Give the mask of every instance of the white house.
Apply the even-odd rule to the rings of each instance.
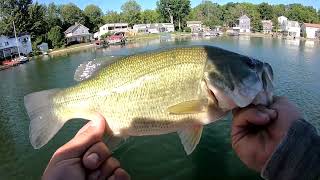
[[[300,37],[300,31],[301,29],[299,24],[298,21],[292,21],[288,20],[285,16],[280,16],[279,18],[278,16],[278,21],[280,28],[280,32],[281,32],[286,36],[290,36],[296,38],[296,37]]]
[[[138,33],[139,32],[146,32],[144,33],[148,32],[148,28],[150,27],[150,24],[137,24],[133,25],[133,28],[132,28],[134,32]]]
[[[301,27],[302,33],[306,35],[306,38],[320,38],[317,35],[319,34],[320,28],[320,24],[319,24],[303,23]]]
[[[238,23],[239,27],[240,33],[249,33],[251,28],[250,25],[250,18],[246,15],[241,16],[238,20],[239,22],[239,25]]]
[[[76,23],[68,28],[64,33],[67,41],[65,42],[68,44],[74,42],[80,42],[78,43],[85,42],[89,42],[93,34],[89,33],[89,28],[88,28],[81,24],[76,22]]]
[[[165,29],[165,32],[174,32],[175,31],[174,26],[174,24],[172,23],[162,23],[162,25]]]
[[[12,55],[18,54],[18,47],[21,54],[26,55],[27,55],[32,52],[32,47],[30,35],[26,34],[21,34],[17,36],[17,43],[14,36],[11,36],[9,37],[1,35],[0,38],[0,58],[4,58],[8,57]]]
[[[109,24],[106,24],[100,27],[99,30],[99,35],[101,36],[105,34],[111,32],[109,33],[122,32],[128,32],[128,23],[113,23]]]
[[[187,23],[187,28],[188,26],[191,30],[191,32],[197,32],[202,31],[202,22],[200,21],[189,21],[185,22]]]
[[[279,16],[281,17],[278,17],[278,22],[280,29],[279,30],[280,32],[288,30],[286,29],[287,27],[286,28],[287,25],[287,21],[288,21],[287,17],[283,16]]]
[[[300,33],[301,29],[299,24],[298,21],[292,21],[288,20],[287,23],[287,28],[288,36],[295,37],[293,38],[300,37]]]

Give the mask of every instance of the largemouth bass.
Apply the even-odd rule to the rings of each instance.
[[[151,135],[158,135],[177,132],[188,155],[193,151],[200,140],[203,126],[219,119],[236,107],[244,107],[252,103],[266,105],[272,101],[273,82],[273,73],[270,65],[251,58],[215,47],[207,46],[192,46],[161,50],[120,58],[113,63],[103,62],[97,63],[93,61],[82,65],[76,72],[75,79],[83,80],[75,86],[63,89],[54,89],[33,93],[25,96],[25,107],[31,120],[29,131],[31,143],[35,149],[42,147],[56,134],[66,121],[75,118],[94,120],[97,113],[105,117],[110,130],[110,136],[121,137]]]

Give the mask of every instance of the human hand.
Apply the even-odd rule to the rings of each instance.
[[[233,113],[233,121],[231,134],[232,142],[232,146],[236,153],[244,164],[245,164],[250,168],[260,172],[278,145],[285,136],[290,127],[294,121],[298,120],[301,116],[295,105],[290,102],[286,97],[274,97],[274,103],[268,108],[261,106],[251,106],[241,109],[235,110]]]
[[[111,152],[103,142],[102,138],[105,131],[106,126],[106,122],[103,117],[99,116],[96,120],[91,121],[81,128],[74,138],[64,145],[57,150],[53,155],[43,175],[42,180],[82,180],[86,179],[91,180],[103,180],[108,178],[110,180],[129,180],[130,178],[127,172],[120,168],[120,164],[118,160],[112,157],[111,156]]]

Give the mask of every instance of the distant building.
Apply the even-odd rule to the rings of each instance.
[[[18,55],[18,47],[21,54],[26,55],[27,55],[32,52],[32,48],[31,39],[29,34],[21,34],[17,36],[17,43],[14,36],[5,36],[1,35],[0,38],[0,59],[3,59],[7,57],[11,57],[13,55]]]
[[[162,25],[165,29],[165,32],[174,32],[175,31],[174,26],[174,24],[170,23],[162,23]]]
[[[320,30],[320,24],[319,24],[303,23],[301,27],[302,33],[306,35],[306,38],[312,38],[310,39],[319,38],[319,34],[318,34]]]
[[[38,47],[38,49],[43,53],[41,54],[46,54],[48,52],[49,48],[48,47],[48,43],[42,43],[36,47]]]
[[[174,24],[168,23],[154,23],[147,26],[147,32],[155,34],[157,33],[166,32],[174,32]]]
[[[83,25],[79,23],[75,23],[75,24],[71,26],[64,32],[66,39],[66,44],[69,44],[75,42],[81,43],[84,42],[89,42],[93,34],[89,33],[89,29]]]
[[[278,17],[278,22],[280,29],[279,30],[280,32],[285,31],[287,31],[286,27],[287,29],[287,21],[288,21],[287,17],[283,16],[279,16],[281,17]]]
[[[287,23],[287,30],[288,36],[295,37],[293,38],[300,37],[300,33],[301,29],[299,24],[298,21],[292,21],[288,20]]]
[[[125,32],[128,32],[128,23],[109,23],[104,25],[99,28],[99,36],[101,36],[107,33]]]
[[[249,33],[251,28],[250,25],[250,18],[246,15],[241,16],[238,20],[239,23],[238,24],[239,29],[240,33]]]
[[[301,29],[299,24],[298,21],[292,21],[288,20],[285,16],[280,16],[279,18],[278,16],[278,21],[280,28],[280,30],[279,31],[283,33],[284,36],[289,36],[294,38],[299,37],[300,37],[300,31]]]
[[[202,22],[200,21],[189,21],[185,22],[187,23],[187,28],[188,26],[191,30],[191,32],[198,32],[202,31]]]
[[[272,23],[272,21],[270,20],[264,20],[260,21],[262,22],[263,29],[263,33],[266,34],[268,34],[272,32],[272,26],[273,28]]]
[[[150,24],[137,24],[133,25],[133,28],[132,28],[134,32],[139,33],[143,32],[146,33],[148,32],[148,28],[150,27]]]

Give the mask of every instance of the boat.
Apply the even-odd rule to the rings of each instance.
[[[20,57],[16,58],[16,62],[17,61],[21,64],[23,64],[29,61],[28,57],[22,56],[18,56]]]
[[[8,67],[16,66],[20,64],[20,62],[16,60],[5,60],[7,61],[3,61],[2,64],[5,66],[10,66]]]
[[[123,35],[126,33],[122,32],[117,32],[115,33],[106,39],[108,45],[121,44],[125,44],[126,40],[126,37]]]

